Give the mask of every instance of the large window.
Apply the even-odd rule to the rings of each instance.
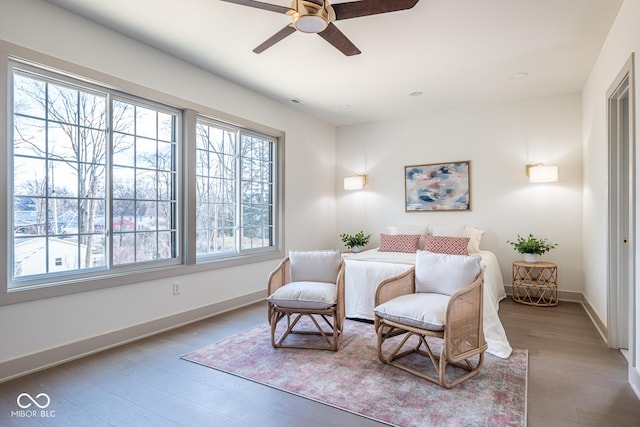
[[[11,118],[13,124],[11,194],[13,205],[11,223],[11,288],[48,281],[54,276],[86,274],[146,263],[178,260],[177,241],[177,136],[179,132],[179,112],[168,107],[130,97],[69,78],[18,64],[13,64],[13,113]]]
[[[271,137],[203,118],[199,118],[197,124],[196,148],[196,249],[198,257],[203,258],[225,257],[237,254],[273,248],[275,244],[274,233],[274,188],[276,140]]]
[[[5,250],[0,252],[0,270],[4,272],[6,288],[0,290],[0,305],[168,277],[282,257],[282,186],[283,132],[232,117],[197,104],[128,83],[123,91],[122,82],[67,63],[68,73],[0,53],[0,61],[8,66],[6,132],[0,133],[0,145],[6,146],[6,159],[0,152],[0,168],[8,172],[0,176],[0,204],[6,203],[8,216],[0,216],[0,221],[7,234]],[[232,123],[216,118],[218,114]],[[6,120],[0,116],[0,128]]]

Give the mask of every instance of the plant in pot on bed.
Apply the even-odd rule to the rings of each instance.
[[[539,256],[558,246],[556,243],[551,243],[545,238],[540,238],[536,237],[532,234],[529,234],[526,238],[518,235],[516,241],[507,241],[517,252],[524,255],[524,262],[536,262]]]
[[[351,252],[357,253],[361,251],[362,247],[366,246],[369,242],[371,234],[365,235],[362,230],[354,235],[344,233],[339,236],[347,249],[353,251]]]

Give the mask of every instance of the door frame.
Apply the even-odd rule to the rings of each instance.
[[[636,237],[636,134],[635,111],[635,77],[634,54],[632,53],[607,91],[608,182],[608,230],[607,265],[608,273],[607,296],[607,318],[608,344],[610,348],[628,348],[629,382],[638,390],[639,369],[636,314],[639,308],[636,299],[636,254],[637,250]]]

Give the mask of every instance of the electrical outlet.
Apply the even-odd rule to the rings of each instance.
[[[180,284],[179,282],[175,282],[174,281],[172,291],[173,289],[173,295],[179,295],[180,293]]]

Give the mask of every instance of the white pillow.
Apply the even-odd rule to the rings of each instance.
[[[470,255],[472,256],[435,253],[419,250],[416,255],[415,276],[416,292],[433,292],[447,295],[451,295],[473,283],[480,273],[481,269],[480,263],[481,259],[481,255]]]
[[[279,288],[271,295],[266,300],[277,306],[287,308],[320,309],[325,309],[335,305],[337,298],[337,286],[333,283],[327,283],[311,281],[303,281],[299,282],[292,282]]]
[[[336,250],[326,250],[322,251],[289,251],[291,282],[306,281],[336,283],[342,260],[340,251]]]
[[[418,293],[399,296],[374,308],[374,311],[379,317],[403,324],[425,329],[436,331],[440,331],[444,329],[446,317],[446,309],[450,296],[434,293]]]
[[[470,239],[468,245],[468,251],[471,255],[471,253],[476,253],[480,252],[480,245],[481,239],[485,231],[477,228],[470,227],[466,227],[464,231],[464,237],[468,237]]]
[[[431,234],[435,236],[439,236],[462,237],[466,237],[464,234],[465,229],[465,225],[459,226],[461,225],[431,225]]]

